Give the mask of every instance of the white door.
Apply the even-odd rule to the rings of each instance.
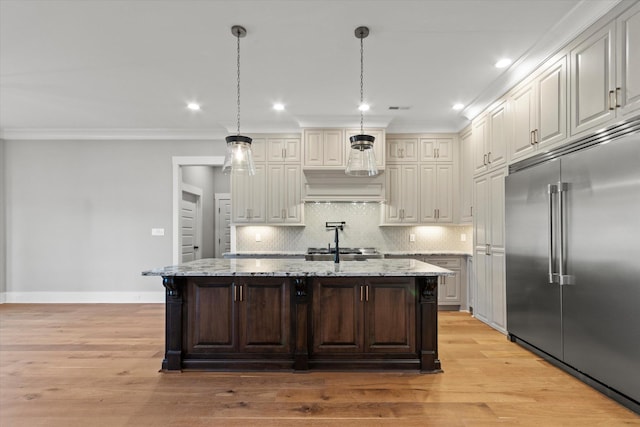
[[[199,220],[198,215],[198,196],[188,192],[183,191],[182,196],[180,214],[181,257],[182,263],[198,259],[198,238],[199,234],[198,225]]]
[[[227,193],[215,194],[216,207],[215,210],[216,215],[215,218],[216,231],[215,240],[215,254],[216,258],[222,258],[223,253],[231,251],[231,232],[230,228],[231,220],[231,202],[230,195]]]

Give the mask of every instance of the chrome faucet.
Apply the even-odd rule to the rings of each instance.
[[[339,246],[339,230],[343,230],[346,223],[343,221],[339,222],[326,222],[326,228],[329,230],[333,229],[335,232],[335,236],[334,240],[335,244],[335,248],[334,263],[340,263],[339,255],[340,251]],[[330,249],[330,243],[329,246]]]

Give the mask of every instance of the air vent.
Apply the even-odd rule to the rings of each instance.
[[[388,109],[391,110],[408,110],[411,108],[407,106],[389,106]]]

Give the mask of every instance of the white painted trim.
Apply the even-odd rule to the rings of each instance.
[[[223,166],[224,162],[224,156],[172,156],[172,192],[173,196],[172,205],[172,240],[172,258],[174,266],[179,264],[179,247],[180,243],[179,236],[179,213],[182,188],[181,189],[182,177],[182,166]]]
[[[5,128],[0,130],[0,138],[7,140],[223,140],[229,134],[223,129],[202,129],[198,130],[178,129],[49,129]]]
[[[36,303],[165,303],[165,293],[162,287],[158,291],[150,292],[6,292],[0,296],[0,300],[4,300],[4,303],[27,303],[31,304]]]

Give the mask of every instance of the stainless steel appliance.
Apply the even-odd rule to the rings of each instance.
[[[383,255],[374,248],[348,248],[340,247],[339,249],[340,259],[344,261],[363,261],[368,259],[383,258]],[[325,248],[308,248],[305,257],[306,260],[311,261],[333,261],[335,256],[336,248],[327,247]]]
[[[635,411],[640,412],[640,216],[640,119],[551,152],[512,165],[506,181],[506,254],[507,328],[511,339],[532,350]]]

